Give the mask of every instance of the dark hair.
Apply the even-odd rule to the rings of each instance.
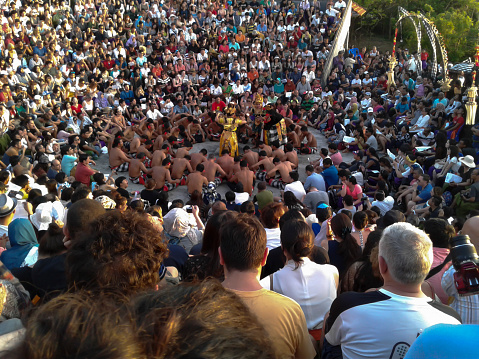
[[[130,209],[135,212],[140,213],[144,213],[144,209],[145,205],[143,201],[144,200],[138,199],[134,199],[136,200],[132,200],[129,205],[129,209]]]
[[[331,219],[331,228],[335,236],[340,238],[343,240],[339,244],[339,248],[338,252],[344,260],[346,264],[346,268],[359,258],[361,252],[361,248],[357,243],[354,237],[351,236],[352,226],[351,221],[348,216],[342,213],[339,213]]]
[[[266,182],[264,181],[260,181],[259,183],[258,181],[257,187],[259,191],[265,190],[266,188]]]
[[[438,218],[435,218],[425,221],[423,231],[426,232],[433,243],[433,247],[444,248],[449,248],[449,240],[455,235],[455,231],[453,226],[449,224],[446,220]]]
[[[281,230],[285,223],[289,221],[295,220],[296,221],[304,221],[305,219],[304,215],[297,209],[291,209],[284,213],[279,220],[279,226],[280,230]]]
[[[352,290],[356,292],[364,292],[372,288],[377,288],[383,286],[383,280],[380,275],[378,276],[379,273],[375,273],[375,267],[377,267],[378,259],[378,245],[382,234],[382,230],[375,230],[369,234],[361,258],[357,261],[361,263],[356,270]],[[351,269],[355,267],[352,265]]]
[[[61,193],[61,200],[66,201],[70,201],[74,190],[72,187],[67,187],[69,188],[64,188]]]
[[[228,203],[230,202],[234,202],[235,200],[235,193],[232,191],[227,191],[225,194],[225,198]]]
[[[71,197],[71,202],[74,203],[75,203],[83,199],[87,199],[87,198],[91,192],[91,191],[89,188],[85,187],[81,186],[83,187],[80,187],[74,191]]]
[[[375,195],[375,199],[378,201],[384,201],[385,197],[385,195],[384,191],[379,190],[377,191],[376,191]]]
[[[38,253],[43,256],[54,256],[60,254],[65,251],[65,247],[63,242],[64,236],[63,229],[54,222],[50,224],[48,229],[42,237],[39,242]]]
[[[321,208],[317,207],[316,210],[316,217],[320,223],[321,223],[330,218],[331,218],[332,214],[332,210],[330,206],[329,205],[325,208]],[[318,206],[321,204],[326,204],[327,206],[327,203],[321,201],[317,204]]]
[[[344,204],[348,206],[352,206],[354,203],[353,197],[352,196],[347,194],[347,195],[344,196],[343,199]]]
[[[360,230],[364,229],[368,224],[368,216],[366,212],[364,211],[358,211],[360,212],[356,212],[353,216],[353,222],[355,229]]]
[[[220,246],[222,255],[225,265],[229,270],[246,271],[258,268],[263,260],[266,248],[266,233],[259,220],[254,217],[246,214],[238,214],[236,218],[228,221],[220,228]]]
[[[45,185],[48,191],[48,193],[56,195],[58,194],[57,187],[57,181],[54,179],[51,179],[47,180]]]
[[[274,203],[270,203],[263,208],[261,212],[261,219],[263,223],[266,228],[274,228],[278,227],[280,218],[287,210],[282,204],[277,202],[272,202]]]
[[[291,171],[290,173],[289,171],[289,176],[291,177],[294,182],[299,180],[299,173],[296,171]]]
[[[127,178],[123,176],[119,176],[121,177],[117,177],[115,181],[115,185],[116,187],[120,187],[120,184]]]
[[[74,357],[79,358],[102,358],[106,359],[125,358],[143,358],[139,345],[135,339],[137,334],[133,327],[131,317],[126,310],[119,310],[117,304],[103,296],[92,296],[92,293],[79,292],[77,293],[66,293],[37,308],[28,319],[24,336],[18,347],[7,357],[12,358],[26,358],[37,359]]]
[[[194,285],[185,283],[175,286],[171,286],[159,291],[151,291],[140,296],[133,301],[133,310],[136,320],[136,336],[146,358],[164,358],[177,359],[184,358],[225,359],[271,359],[275,357],[270,341],[265,334],[264,328],[259,324],[257,319],[248,309],[240,298],[231,291],[227,290],[219,283],[215,281],[205,281]]]
[[[81,199],[72,205],[68,210],[66,218],[66,223],[65,225],[68,231],[70,238],[75,239],[79,233],[83,232],[90,222],[94,220],[105,212],[105,210],[102,205],[98,202],[90,199]]]
[[[296,198],[295,194],[291,191],[286,191],[283,196],[284,198],[284,205],[289,208],[287,209],[291,209],[294,207],[300,206],[303,207],[302,203]]]
[[[83,231],[81,238],[75,241],[66,258],[66,274],[70,287],[75,289],[104,290],[113,289],[118,290],[127,295],[144,290],[155,288],[159,281],[159,272],[162,260],[166,255],[168,250],[157,227],[144,215],[133,211],[122,213],[118,211],[109,211],[91,222]]]
[[[10,181],[23,189],[29,184],[29,177],[23,174],[22,175],[16,176],[14,178]]]
[[[244,201],[240,206],[240,213],[253,214],[254,216],[255,212],[255,206],[253,202],[251,201]]]
[[[281,243],[283,250],[286,250],[291,256],[294,261],[297,269],[302,260],[303,257],[308,257],[311,253],[313,246],[314,234],[310,226],[304,220],[291,220],[286,222],[281,230]]]

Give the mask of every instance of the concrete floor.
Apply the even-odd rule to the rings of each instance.
[[[305,167],[311,161],[318,159],[320,155],[317,154],[313,155],[299,155],[299,166],[298,170],[300,177],[300,181],[304,182],[306,179]],[[219,156],[219,142],[213,142],[207,141],[206,143],[194,144],[191,154],[199,151],[204,148],[210,153],[215,153],[218,158]],[[169,200],[170,202],[175,199],[180,199],[185,202],[188,201],[188,195],[186,186],[181,186],[169,192]],[[96,161],[96,166],[91,166],[105,174],[111,174],[108,161],[108,155],[104,154]],[[310,132],[316,137],[318,145],[318,149],[325,147],[327,148],[327,143],[325,138],[317,129],[309,128]],[[230,188],[225,184],[221,184],[217,189],[223,199],[225,194]],[[134,184],[130,182],[128,190],[133,191],[141,191],[144,187],[138,184]],[[351,153],[343,153],[343,158],[346,162],[350,162],[353,157]],[[280,192],[278,189],[268,186],[275,196],[279,196]],[[245,146],[240,144],[240,154],[242,149]],[[128,178],[128,174],[122,173],[119,176],[123,175]],[[257,193],[257,188],[254,189],[253,196]]]

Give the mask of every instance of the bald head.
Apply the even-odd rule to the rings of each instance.
[[[472,244],[477,248],[475,249],[479,249],[479,216],[475,216],[470,218],[465,222],[461,231],[461,234],[469,236]]]

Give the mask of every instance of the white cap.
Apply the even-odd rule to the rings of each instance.
[[[371,107],[368,108],[368,113],[373,113],[373,108]]]

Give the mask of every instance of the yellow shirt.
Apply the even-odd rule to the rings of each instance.
[[[298,358],[311,359],[315,357],[316,353],[309,336],[305,316],[299,304],[293,300],[282,295],[263,288],[263,289],[255,291],[241,291],[231,290],[241,298],[244,303],[257,318],[260,324],[262,324],[272,342],[272,345],[277,354],[277,358]]]

